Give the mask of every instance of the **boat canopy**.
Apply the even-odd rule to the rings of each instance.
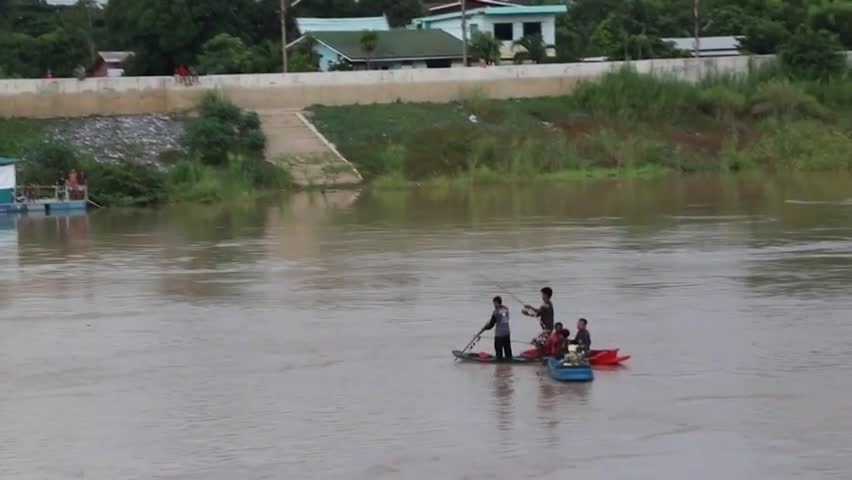
[[[12,203],[14,196],[14,191],[16,187],[16,173],[15,164],[19,161],[16,159],[0,157],[0,204],[7,203]]]

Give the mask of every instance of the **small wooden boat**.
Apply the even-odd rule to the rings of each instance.
[[[594,376],[590,365],[586,364],[570,365],[565,363],[561,360],[554,358],[547,358],[547,366],[548,372],[553,379],[562,382],[588,382],[593,380]]]
[[[495,356],[485,352],[464,352],[457,350],[453,350],[452,353],[456,359],[463,361],[486,363],[500,363],[523,364],[541,364],[541,359],[529,358],[521,356],[515,356],[510,360],[506,360],[498,361]]]

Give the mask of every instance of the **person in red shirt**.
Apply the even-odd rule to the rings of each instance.
[[[544,352],[544,356],[548,356],[550,357],[554,356],[562,333],[563,326],[561,322],[557,322],[554,326],[554,328],[551,332],[545,345]]]

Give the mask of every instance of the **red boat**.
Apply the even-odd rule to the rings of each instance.
[[[631,358],[630,355],[619,355],[619,349],[609,349],[589,350],[589,363],[593,366],[617,366]],[[521,353],[520,357],[532,360],[537,359],[540,357],[538,349],[531,349]]]
[[[602,350],[590,350],[589,355],[589,361],[592,366],[616,366],[630,359],[631,355],[619,355],[619,349],[606,349]]]

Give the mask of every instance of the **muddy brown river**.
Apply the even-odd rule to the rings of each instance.
[[[310,193],[226,207],[173,207],[157,210],[91,212],[88,216],[0,219],[0,480],[468,479],[847,479],[852,465],[852,178],[832,175],[788,178],[707,177],[445,190]],[[592,384],[557,384],[539,366],[455,364],[449,350],[462,347],[490,316],[490,297],[502,293],[511,310],[514,341],[528,341],[538,330],[510,293],[533,304],[544,285],[553,287],[557,320],[573,324],[578,316],[587,316],[595,347],[617,347],[634,356],[623,369],[597,372]],[[492,350],[485,339],[475,349]]]

